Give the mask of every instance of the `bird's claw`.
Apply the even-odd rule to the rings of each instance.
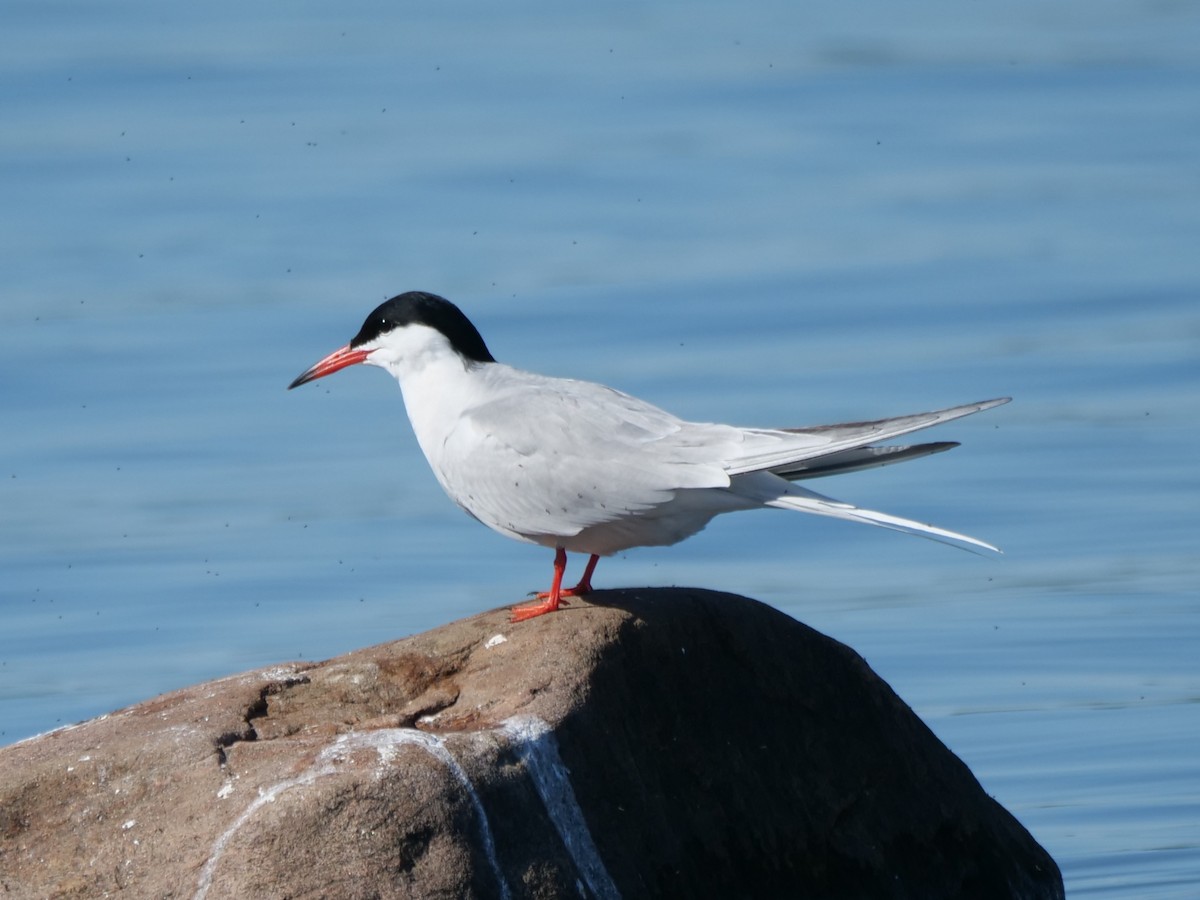
[[[547,597],[539,602],[512,607],[510,611],[510,623],[516,623],[557,610],[560,605],[566,605],[566,601],[561,599],[556,602]]]
[[[566,597],[582,597],[590,594],[593,590],[590,584],[586,585],[581,584],[574,587],[561,590],[560,595],[561,601],[563,605],[567,605]],[[552,596],[551,592],[529,592],[528,596],[530,596],[538,600],[547,600]]]

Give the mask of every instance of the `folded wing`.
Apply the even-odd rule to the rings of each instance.
[[[808,469],[830,469],[830,458],[848,451],[859,451],[873,444],[1002,405],[1011,398],[999,398],[935,411],[880,420],[790,429],[744,429],[745,442],[737,454],[726,461],[726,470],[731,476],[768,469],[792,480],[815,476],[820,473],[803,474]],[[912,448],[877,448],[865,453],[851,453],[844,456],[826,474],[900,461],[896,458],[888,458],[889,454],[908,452],[906,459],[948,449],[950,445],[924,445],[922,451]]]

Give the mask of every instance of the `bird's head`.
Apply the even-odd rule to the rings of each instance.
[[[354,364],[363,363],[380,366],[399,374],[404,365],[429,352],[456,354],[465,363],[488,363],[495,362],[479,332],[464,314],[451,302],[431,293],[411,291],[394,297],[377,307],[367,318],[357,335],[346,345],[331,353],[302,373],[289,385],[291,389]]]

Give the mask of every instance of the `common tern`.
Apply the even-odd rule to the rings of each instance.
[[[406,292],[374,309],[352,340],[296,377],[290,389],[358,363],[381,367],[397,378],[415,435],[439,483],[454,502],[479,521],[506,536],[555,549],[553,585],[534,602],[512,609],[514,623],[558,609],[563,597],[587,594],[598,558],[639,546],[672,545],[700,531],[718,514],[771,506],[871,524],[951,543],[1000,552],[987,542],[942,528],[851,505],[796,485],[800,480],[848,472],[921,457],[957,446],[955,442],[878,446],[880,442],[1007,403],[1007,397],[922,413],[880,420],[798,428],[748,428],[686,421],[642,400],[597,383],[541,375],[496,362],[474,324],[450,301],[427,292]],[[562,589],[567,551],[590,554],[582,579],[574,588]]]

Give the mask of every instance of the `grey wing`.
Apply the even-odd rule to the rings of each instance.
[[[461,504],[484,523],[510,534],[572,536],[586,528],[650,510],[673,499],[677,490],[728,486],[731,480],[721,464],[722,446],[736,447],[742,435],[738,428],[691,424],[643,401],[598,384],[555,379],[532,382],[527,378],[519,387],[468,410],[447,440],[446,466],[442,474]]]
[[[766,470],[790,481],[794,481],[848,473],[892,464],[938,453],[960,446],[958,442],[932,442],[914,445],[890,445],[861,447],[804,460]]]
[[[815,426],[793,429],[745,429],[746,440],[742,453],[728,462],[727,471],[732,475],[764,470],[772,471],[790,480],[863,468],[901,460],[899,455],[889,459],[889,454],[906,454],[902,458],[912,458],[950,448],[954,444],[940,443],[898,448],[870,447],[876,443],[1008,403],[1010,398],[998,398],[935,411],[872,421]]]

